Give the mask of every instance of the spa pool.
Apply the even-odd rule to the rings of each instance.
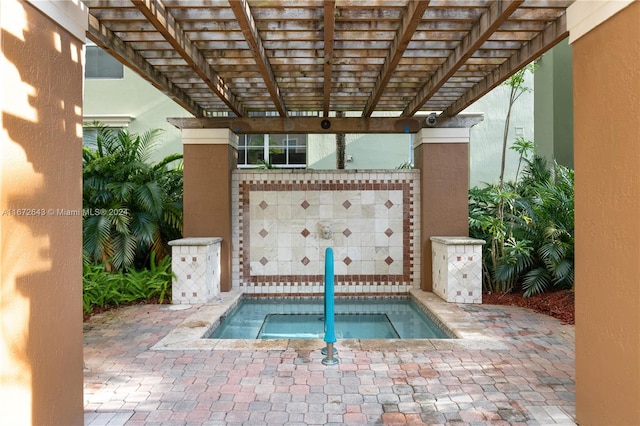
[[[323,320],[324,306],[321,298],[248,298],[241,299],[237,306],[221,319],[219,325],[203,337],[215,339],[323,339],[324,324]],[[337,339],[446,339],[452,336],[427,315],[411,298],[398,296],[382,298],[360,297],[337,297],[335,305],[335,329]]]

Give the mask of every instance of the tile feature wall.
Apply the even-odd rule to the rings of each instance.
[[[460,303],[482,303],[482,246],[486,241],[464,237],[431,237],[432,244],[433,286],[433,292],[447,302]]]
[[[324,171],[269,171],[235,171],[233,177],[234,237],[233,286],[242,288],[245,292],[271,294],[284,293],[301,295],[322,294],[324,278],[324,255],[326,247],[333,247],[336,293],[399,293],[409,291],[420,275],[419,255],[418,170],[384,172]]]

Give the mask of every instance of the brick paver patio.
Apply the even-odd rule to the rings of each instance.
[[[338,341],[339,365],[324,366],[320,351],[288,347],[279,349],[248,348],[204,350],[155,350],[151,348],[200,307],[178,310],[166,305],[142,305],[124,308],[95,316],[85,324],[85,425],[404,425],[466,424],[519,425],[573,424],[575,402],[574,347],[574,327],[561,324],[555,319],[521,308],[484,305],[456,305],[490,335],[504,343],[502,348],[490,349],[464,344],[441,344],[425,349],[424,344],[405,341],[375,348],[375,342],[360,346]]]

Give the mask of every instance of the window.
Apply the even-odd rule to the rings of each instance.
[[[117,132],[122,129],[126,129],[135,117],[130,115],[122,114],[116,115],[113,114],[109,115],[85,115],[83,118],[83,145],[95,149],[97,146],[96,140],[98,127],[105,126]]]
[[[124,76],[124,67],[121,63],[104,51],[95,45],[87,45],[85,53],[85,78],[104,79],[122,79]]]
[[[302,168],[306,166],[307,143],[307,136],[302,134],[282,135],[281,134],[273,135],[251,134],[253,135],[240,135],[239,141],[238,158],[238,167],[254,167],[263,162],[270,164],[277,167],[288,168]]]
[[[96,143],[97,135],[97,128],[93,127],[83,126],[83,145],[92,149],[97,149],[97,141]]]

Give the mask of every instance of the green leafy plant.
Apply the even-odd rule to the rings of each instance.
[[[574,257],[574,174],[572,170],[554,163],[546,169],[547,173],[540,173],[540,160],[536,161],[535,166],[527,171],[535,171],[536,176],[528,176],[526,182],[530,184],[523,188],[520,208],[524,213],[520,217],[527,217],[525,221],[520,220],[517,225],[521,235],[532,240],[535,248],[533,255],[534,265],[528,273],[524,275],[522,286],[526,295],[538,294],[551,287],[564,288],[572,288],[575,280]]]
[[[508,135],[510,127],[510,120],[514,104],[523,94],[531,91],[531,88],[526,86],[526,77],[527,73],[533,73],[537,65],[536,63],[530,63],[516,72],[503,83],[505,86],[509,87],[509,96],[507,108],[507,113],[505,119],[503,138],[500,174],[498,179],[498,183],[501,189],[505,182],[504,176],[506,160],[506,156],[508,143]]]
[[[162,304],[169,295],[171,291],[171,285],[174,275],[171,270],[171,259],[166,257],[156,264],[154,257],[155,257],[155,253],[152,252],[150,266],[146,280],[146,285],[147,291],[146,295],[148,299],[156,299]]]
[[[159,133],[158,129],[148,131],[141,135],[131,133],[126,130],[114,130],[95,123],[97,129],[96,148],[83,147],[83,207],[85,214],[83,220],[83,251],[86,258],[93,263],[106,263],[107,269],[124,270],[135,265],[139,267],[149,262],[151,252],[155,251],[159,260],[169,254],[168,240],[180,238],[182,232],[182,164],[170,169],[169,164],[181,161],[183,155],[173,154],[154,164],[149,161]]]
[[[109,271],[105,264],[99,264],[85,263],[83,271],[83,309],[85,314],[91,314],[95,307],[119,306],[136,302],[153,300],[163,304],[170,297],[171,285],[174,276],[171,270],[171,257],[166,257],[156,263],[155,252],[151,252],[150,268],[138,270],[131,268],[126,271]]]
[[[413,166],[410,161],[406,161],[400,164],[400,165],[395,168],[397,169],[413,169]]]
[[[119,305],[121,302],[121,297],[119,293],[119,286],[120,276],[117,274],[107,272],[104,265],[96,264],[85,264],[83,270],[83,309],[86,314],[91,313],[94,306],[103,307],[109,305]]]
[[[519,70],[506,80],[503,84],[509,88],[509,95],[504,126],[500,172],[497,184],[488,186],[484,191],[470,191],[470,221],[486,233],[488,244],[486,252],[490,256],[485,272],[488,291],[511,292],[519,276],[513,271],[523,269],[527,261],[521,257],[530,251],[519,241],[514,241],[512,216],[516,213],[515,204],[518,197],[517,189],[518,175],[523,161],[527,161],[534,148],[533,142],[520,138],[515,141],[511,149],[519,153],[519,160],[514,183],[505,181],[504,177],[511,115],[516,101],[524,94],[532,90],[525,85],[526,74],[535,70],[536,63],[532,63]],[[486,216],[486,212],[491,212],[491,216]]]
[[[256,163],[257,166],[256,169],[263,170],[271,169],[275,169],[276,167],[271,163],[265,160],[257,160]]]
[[[472,188],[469,193],[469,221],[471,234],[487,241],[483,265],[483,283],[486,291],[507,293],[512,291],[516,285],[522,285],[526,295],[538,293],[553,285],[573,285],[573,188],[572,173],[569,184],[560,186],[564,197],[562,201],[549,190],[555,185],[555,177],[560,170],[564,176],[570,176],[556,164],[551,169],[543,158],[534,155],[535,149],[534,142],[518,137],[509,148],[508,139],[511,115],[516,101],[531,89],[526,86],[526,74],[535,72],[536,64],[531,63],[518,71],[505,81],[504,85],[510,88],[503,134],[500,172],[497,183],[483,188]],[[519,155],[514,181],[505,180],[505,168],[507,149],[515,150]],[[569,207],[570,218],[562,217],[563,227],[556,229],[553,212],[557,206],[553,203],[564,203]]]
[[[524,165],[521,182],[506,182],[502,188],[498,185],[488,185],[482,188],[472,188],[469,192],[469,217],[470,235],[488,242],[483,257],[483,284],[486,291],[506,293],[512,291],[515,286],[521,286],[525,296],[537,294],[551,288],[572,288],[575,280],[574,265],[574,178],[573,171],[554,162],[550,166],[545,159],[537,156],[530,159],[525,155],[520,155]]]
[[[515,151],[519,154],[519,159],[514,181],[517,182],[519,178],[519,174],[522,166],[523,160],[527,159],[530,153],[534,152],[534,145],[533,141],[527,140],[522,137],[515,139],[513,145],[509,148]]]

